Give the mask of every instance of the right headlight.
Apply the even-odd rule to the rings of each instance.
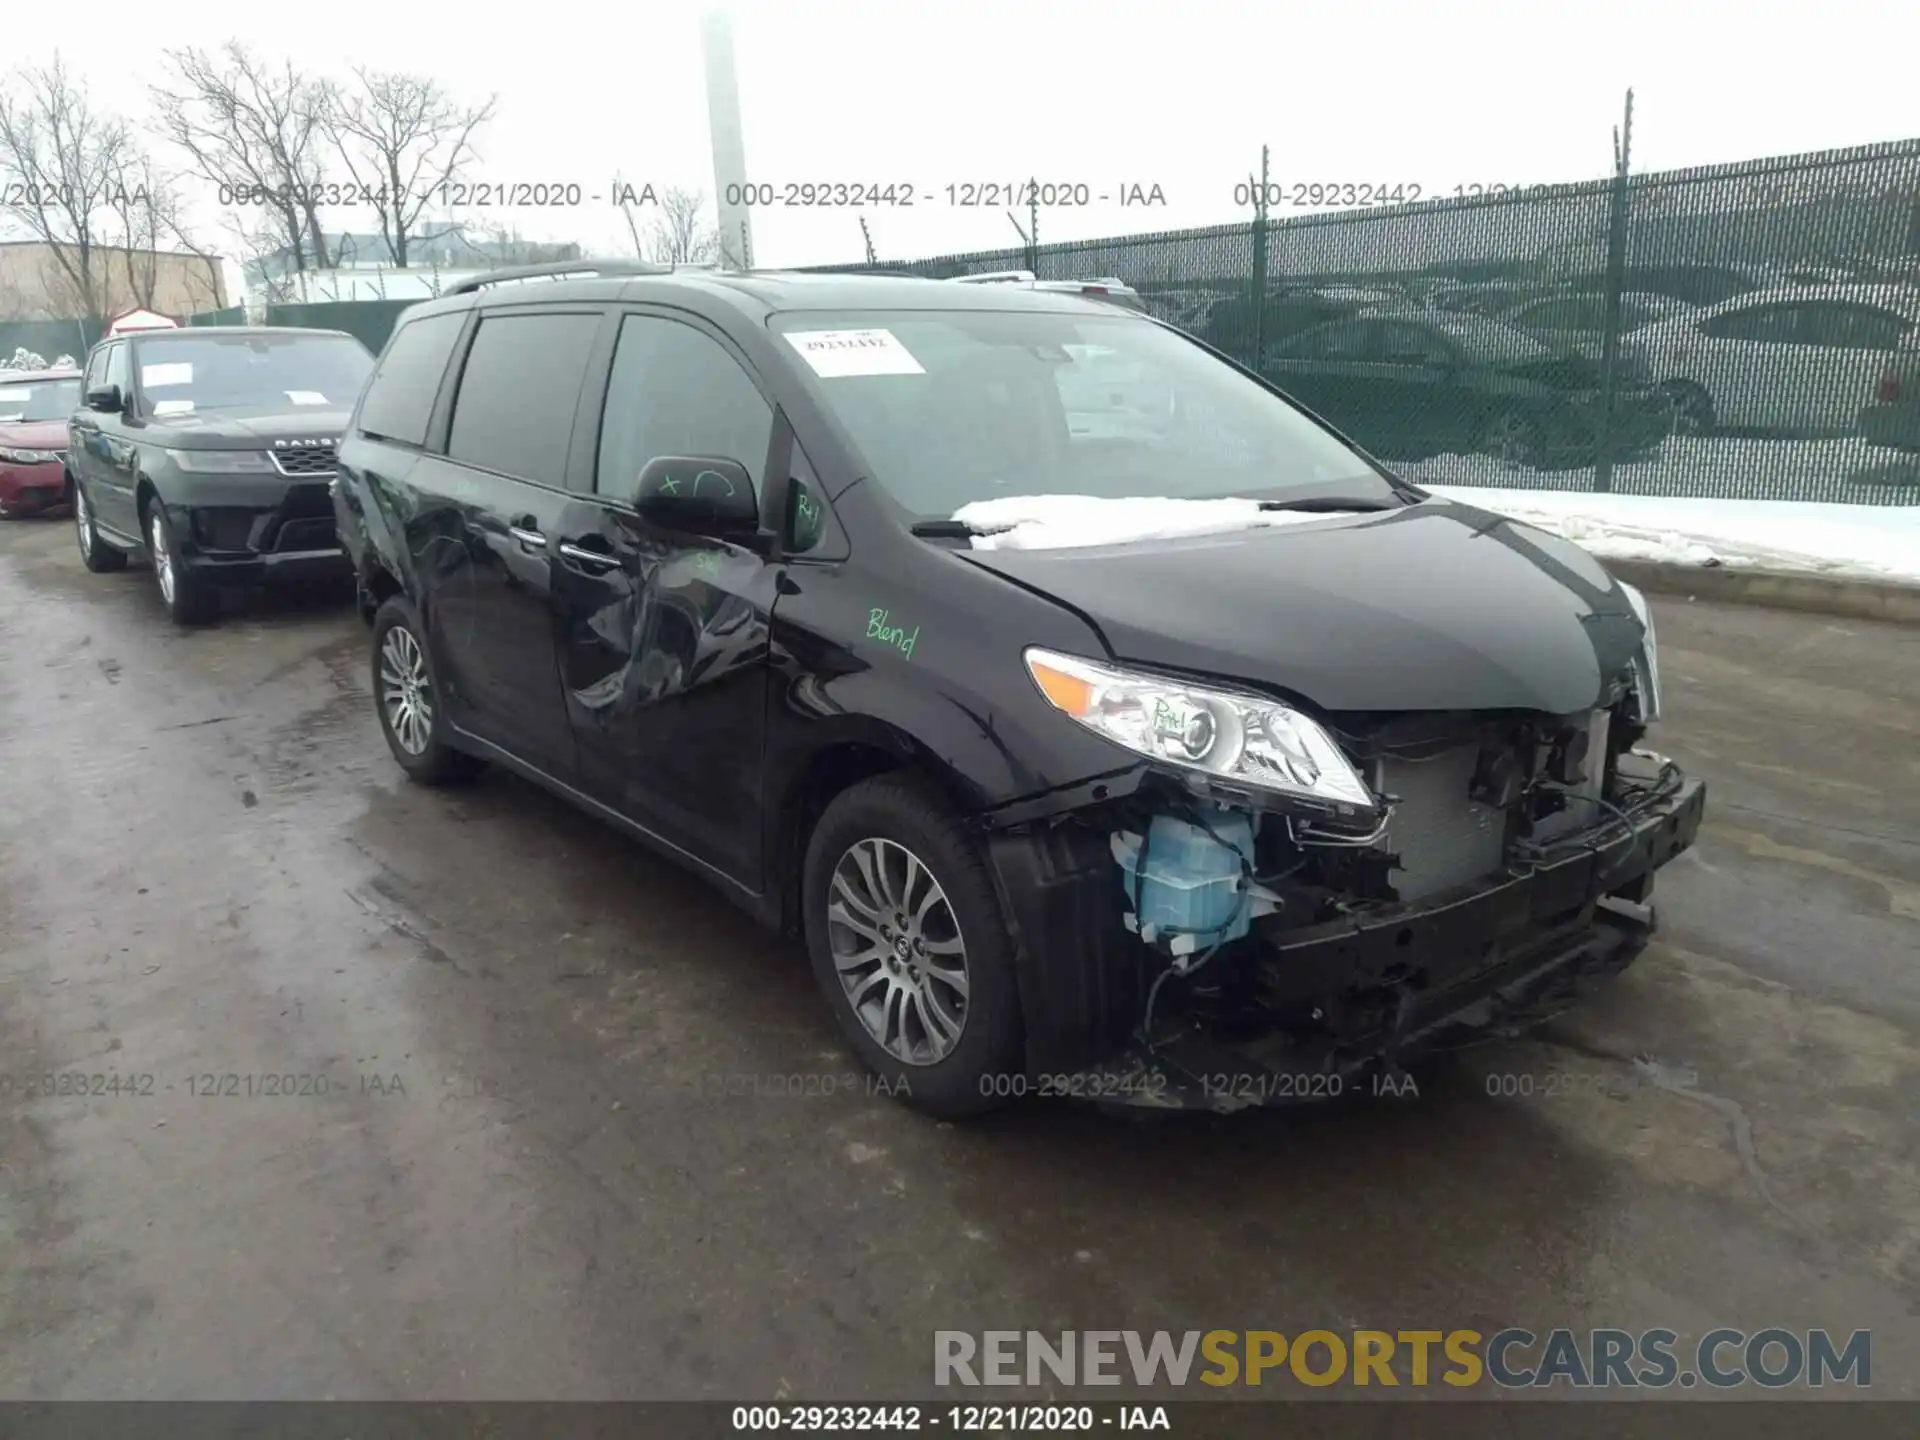
[[[1373,794],[1327,732],[1314,719],[1280,702],[1258,696],[1223,691],[1157,676],[1122,670],[1033,647],[1023,655],[1031,676],[1047,701],[1078,724],[1129,750],[1171,765],[1314,802],[1347,813],[1379,810]]]
[[[1634,691],[1638,702],[1638,720],[1645,725],[1659,720],[1661,713],[1661,699],[1655,627],[1648,603],[1640,589],[1621,581],[1621,586],[1644,629],[1643,640],[1633,662]]]

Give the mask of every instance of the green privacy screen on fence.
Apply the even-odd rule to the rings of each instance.
[[[1920,332],[1920,140],[1843,151],[1438,201],[1285,216],[1292,187],[1270,187],[1266,222],[933,258],[910,264],[817,268],[909,272],[935,278],[1027,268],[1043,281],[1115,276],[1137,289],[1150,312],[1199,336],[1266,377],[1416,480],[1532,488],[1594,488],[1597,468],[1617,493],[1904,504],[1920,501],[1915,454],[1867,440],[1861,411],[1920,446],[1920,393],[1882,403],[1882,384]]]
[[[266,324],[342,330],[354,335],[377,355],[402,314],[414,301],[369,300],[270,305],[265,309]]]

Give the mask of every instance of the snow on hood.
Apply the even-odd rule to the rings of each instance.
[[[1273,528],[1364,512],[1263,511],[1258,501],[1243,498],[1191,499],[1163,497],[1106,497],[1060,494],[1003,497],[969,503],[953,513],[952,519],[984,532],[971,538],[971,548],[979,550],[1020,550],[1073,548],[1177,538],[1255,528]]]

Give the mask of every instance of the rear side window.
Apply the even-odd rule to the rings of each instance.
[[[467,355],[455,404],[448,446],[450,459],[550,486],[563,487],[574,417],[601,317],[593,313],[508,313],[483,317]]]
[[[370,381],[359,411],[357,427],[362,434],[412,445],[424,445],[433,407],[445,368],[466,317],[463,311],[422,318],[401,325],[387,346]]]
[[[1699,325],[1700,332],[1710,337],[1776,343],[1792,343],[1796,338],[1796,307],[1784,305],[1770,305],[1739,309],[1708,318]]]

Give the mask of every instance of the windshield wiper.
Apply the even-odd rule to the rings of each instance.
[[[1260,500],[1258,507],[1261,511],[1287,511],[1311,513],[1334,513],[1375,512],[1402,508],[1404,501],[1390,502],[1368,497],[1344,497],[1324,495],[1287,499]]]
[[[933,519],[914,523],[910,528],[910,534],[916,537],[942,539],[968,539],[987,533],[966,522],[952,519]]]

